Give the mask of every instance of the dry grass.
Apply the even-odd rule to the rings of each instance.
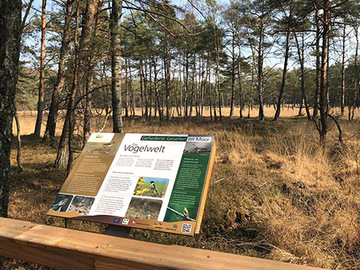
[[[207,120],[199,120],[185,121],[177,118],[168,123],[153,122],[148,124],[142,120],[130,120],[125,122],[125,132],[201,134],[215,134],[218,146],[217,155],[204,216],[201,234],[192,238],[143,230],[132,230],[132,236],[136,239],[171,244],[176,244],[267,258],[300,264],[304,264],[335,269],[360,269],[360,264],[357,258],[360,251],[360,221],[359,217],[360,201],[360,171],[359,167],[360,127],[358,120],[340,122],[343,128],[345,143],[343,147],[338,144],[336,127],[330,131],[326,149],[319,147],[317,132],[313,124],[303,119],[289,118],[277,122],[267,121],[225,119],[223,123],[212,123]],[[13,165],[9,217],[64,226],[63,220],[45,218],[45,213],[51,204],[64,180],[65,174],[51,167],[55,158],[56,150],[30,136],[24,136],[23,162],[27,172],[21,174],[16,171],[14,150],[12,159]],[[72,221],[71,227],[89,230],[102,231],[104,226]],[[25,265],[15,261],[8,261],[6,265],[9,269],[41,269],[41,266]],[[110,132],[110,124],[106,129]]]
[[[21,129],[21,135],[28,135],[34,133],[34,122],[36,119],[37,111],[18,111],[19,118]],[[299,108],[292,106],[284,106],[281,111],[281,117],[292,118],[298,117]],[[258,107],[254,106],[250,111],[249,115],[249,108],[245,107],[243,110],[243,117],[258,118]],[[272,119],[275,115],[275,111],[273,106],[264,106],[264,114],[266,118]],[[225,106],[222,110],[222,114],[224,117],[228,117],[230,112],[230,108]],[[340,114],[340,108],[332,108],[330,112],[331,114],[339,116]],[[209,107],[204,107],[203,117],[210,117]],[[233,117],[238,118],[240,114],[238,106],[234,110]],[[354,119],[360,119],[360,110],[355,110]],[[141,108],[136,108],[135,111],[136,116],[142,116]],[[57,127],[56,134],[60,136],[62,127],[61,123]],[[172,116],[177,117],[178,115],[176,109],[172,107]],[[45,112],[44,123],[42,127],[43,131],[45,129],[46,113]],[[60,113],[60,118],[64,117],[65,112],[64,111]],[[347,111],[342,118],[347,120]],[[98,124],[99,130],[103,123],[100,121]],[[195,118],[195,108],[192,113]],[[93,114],[98,114],[98,112],[94,111]],[[304,116],[304,109],[302,112],[302,116]],[[15,125],[14,127],[14,133],[16,133]],[[309,111],[312,113],[312,110]],[[184,115],[184,112],[181,113]],[[124,116],[124,110],[123,113]]]

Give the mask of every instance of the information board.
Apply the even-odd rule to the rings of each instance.
[[[215,148],[214,135],[189,135],[96,133],[92,133],[88,141],[47,214],[54,216],[106,223],[111,224],[188,235],[193,235],[199,232],[215,154]]]

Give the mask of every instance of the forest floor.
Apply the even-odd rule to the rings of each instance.
[[[358,257],[360,250],[360,159],[360,120],[340,120],[344,141],[342,146],[338,141],[338,132],[332,122],[325,149],[319,146],[319,136],[314,124],[301,117],[287,117],[276,122],[251,119],[240,120],[224,118],[222,123],[212,122],[208,119],[192,119],[187,121],[176,119],[162,123],[154,120],[150,124],[141,119],[124,120],[124,132],[150,133],[215,134],[217,145],[217,153],[200,235],[188,237],[144,230],[132,230],[131,236],[135,239],[167,244],[173,244],[259,257],[293,263],[336,269],[360,269]],[[12,163],[9,217],[17,219],[49,224],[57,226],[64,226],[64,220],[45,216],[65,179],[65,172],[52,168],[56,155],[56,148],[31,135],[35,116],[19,115],[22,125],[22,161],[25,171],[21,173],[17,171],[15,142],[12,154]],[[9,259],[5,264],[5,269],[49,269],[45,267]],[[77,221],[72,221],[69,227],[100,232],[104,230],[104,225]],[[110,122],[105,131],[111,132]]]

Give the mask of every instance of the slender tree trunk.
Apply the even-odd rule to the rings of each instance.
[[[215,28],[215,23],[214,26],[214,36],[216,59],[216,90],[218,97],[218,101],[219,117],[220,123],[222,120],[222,102],[220,84],[220,52],[219,43],[217,35],[217,32]],[[215,121],[216,119],[216,111],[214,111]]]
[[[153,107],[152,109],[153,103],[153,91],[152,74],[152,66],[150,61],[149,66],[149,121],[151,120],[152,116],[152,112],[153,110],[152,111]]]
[[[354,87],[354,96],[353,101],[351,104],[349,101],[349,120],[351,120],[354,118],[355,110],[356,106],[357,106],[359,98],[359,72],[358,68],[359,42],[359,35],[358,26],[354,26],[355,37],[356,41],[355,55],[354,66],[355,70]]]
[[[85,12],[82,21],[82,27],[81,36],[78,48],[76,52],[74,73],[72,89],[68,105],[67,116],[69,122],[68,151],[67,174],[69,174],[72,168],[73,160],[72,142],[73,142],[75,124],[76,120],[75,115],[75,100],[77,92],[80,91],[82,81],[85,81],[85,103],[83,145],[86,141],[86,137],[90,132],[90,115],[89,110],[90,106],[89,102],[89,92],[92,85],[92,75],[88,73],[91,70],[93,50],[91,48],[91,42],[92,32],[94,28],[95,10],[95,0],[88,0],[86,3]]]
[[[278,119],[280,115],[282,100],[283,95],[284,93],[286,81],[287,68],[289,55],[290,43],[290,31],[287,31],[286,37],[285,50],[284,66],[283,68],[282,81],[279,93],[279,97],[278,98],[276,112],[274,118],[274,120],[278,120]]]
[[[258,89],[259,115],[259,120],[264,120],[263,95],[264,91],[264,84],[263,63],[263,58],[264,48],[263,44],[264,34],[264,22],[262,17],[260,20],[259,34],[258,55],[258,86],[257,84]]]
[[[124,97],[125,99],[123,105],[125,113],[125,118],[128,118],[129,116],[129,85],[128,66],[129,68],[128,61],[129,61],[128,58],[125,58],[125,61],[123,69],[125,70],[125,78],[124,87],[125,85]]]
[[[132,74],[131,65],[131,61],[129,58],[129,66],[128,64],[129,72],[129,77],[128,81],[129,85],[128,84],[129,94],[129,103],[130,113],[131,117],[135,117],[135,101],[134,92],[132,84]]]
[[[236,59],[235,52],[235,31],[236,30],[232,29],[232,46],[231,55],[232,53],[231,60],[231,93],[230,110],[229,117],[233,116],[234,107],[235,99],[235,76],[236,62],[235,64]]]
[[[121,49],[120,45],[121,39],[120,33],[121,23],[120,21],[122,13],[122,0],[112,0],[112,8],[110,21],[111,43],[111,70],[112,74],[111,85],[112,100],[113,116],[113,133],[123,133],[122,115],[121,92],[121,54],[120,56]]]
[[[163,120],[163,115],[162,104],[160,95],[158,87],[157,76],[158,71],[157,68],[157,61],[155,55],[153,58],[154,82],[154,88],[155,96],[156,100],[155,100],[158,113],[159,113],[159,118],[162,123]],[[155,109],[155,113],[156,115],[156,111]]]
[[[240,38],[238,38],[238,47],[239,51],[238,62],[238,78],[239,96],[239,112],[240,118],[243,118],[243,112],[242,112],[244,108],[243,99],[243,91],[242,82],[242,78],[241,71],[242,73],[241,66],[241,45]]]
[[[145,114],[144,105],[144,88],[143,86],[144,82],[143,78],[142,67],[143,65],[142,60],[140,60],[139,69],[138,71],[140,83],[140,103],[141,111],[141,115],[143,118]]]
[[[0,2],[0,88],[0,217],[7,217],[9,196],[10,168],[11,139],[12,133],[12,125],[14,113],[14,100],[16,91],[16,87],[18,75],[20,45],[21,29],[20,30],[21,20],[22,2],[18,0],[14,0],[10,1],[4,1]],[[1,259],[0,261],[0,269],[1,267]]]
[[[344,21],[342,37],[342,54],[341,73],[341,84],[340,101],[341,113],[342,117],[344,115],[345,103],[345,62],[346,44],[346,26],[345,21]]]
[[[34,134],[39,137],[41,136],[41,129],[43,114],[44,101],[45,81],[45,62],[46,52],[45,48],[46,38],[46,0],[42,0],[42,8],[41,23],[42,21],[41,28],[41,44],[40,65],[40,75],[39,79],[38,98],[37,113],[37,117],[35,125],[35,129]]]
[[[145,109],[145,116],[146,120],[149,120],[149,108],[148,91],[147,76],[147,72],[146,61],[143,66],[142,64],[141,67],[141,74],[143,78],[144,92],[143,90],[144,95]]]
[[[321,70],[319,100],[320,122],[320,140],[321,144],[324,144],[326,140],[326,136],[328,131],[327,116],[328,109],[327,90],[327,62],[328,46],[327,46],[329,30],[329,10],[326,8],[329,4],[328,0],[325,0],[324,8],[323,13],[323,24],[322,41],[321,64]]]
[[[168,41],[165,41],[165,62],[164,60],[165,68],[165,80],[166,108],[166,119],[168,122],[171,118],[171,107],[170,89],[170,84],[171,64],[171,58],[168,46],[169,46]]]
[[[56,130],[56,123],[57,119],[60,100],[60,95],[64,88],[65,78],[65,68],[66,58],[68,54],[69,48],[70,37],[71,23],[71,16],[73,8],[73,4],[74,0],[68,0],[66,4],[65,22],[62,40],[62,44],[60,50],[57,78],[55,88],[52,94],[52,98],[50,106],[49,113],[47,121],[46,130],[44,136],[44,140],[46,140],[48,135],[52,143],[53,142]]]
[[[304,102],[304,97],[302,97],[299,108],[298,116],[301,116],[302,115],[302,111]]]
[[[19,172],[23,172],[24,171],[24,167],[22,166],[21,159],[21,151],[22,147],[20,131],[20,125],[17,112],[16,106],[14,106],[14,117],[16,125],[17,145],[17,161]]]
[[[69,161],[70,153],[69,145],[70,145],[69,141],[70,133],[72,128],[70,127],[75,124],[70,122],[73,118],[71,116],[74,101],[73,101],[72,97],[75,97],[76,91],[78,72],[78,34],[79,24],[80,8],[78,4],[76,6],[76,24],[74,32],[74,47],[75,49],[74,58],[73,73],[74,71],[73,80],[72,90],[68,93],[67,102],[67,109],[66,114],[57,152],[57,156],[54,165],[55,168],[59,168],[61,169],[68,168]]]
[[[304,35],[302,32],[302,42],[301,46],[300,46],[296,32],[294,32],[294,35],[297,47],[298,56],[300,64],[301,78],[301,82],[302,100],[302,105],[303,103],[306,111],[308,121],[309,119],[310,121],[311,117],[308,104],[306,91],[305,86],[305,76],[304,57]]]
[[[195,87],[196,81],[195,82],[196,72],[196,56],[194,55],[192,71],[191,86],[190,100],[189,105],[189,117],[192,117],[192,115],[194,103],[195,90],[196,86]],[[196,108],[196,103],[195,106]]]
[[[321,66],[320,65],[320,41],[321,35],[319,17],[318,11],[317,9],[315,13],[316,31],[316,42],[315,46],[316,54],[316,70],[315,87],[314,102],[313,119],[315,120],[318,114],[319,99],[320,79]]]
[[[210,120],[213,121],[212,106],[212,94],[211,79],[210,81],[211,75],[211,71],[210,58],[210,54],[208,51],[207,55],[206,68],[207,75],[206,73],[208,89],[209,104],[209,108]]]
[[[88,0],[86,6],[82,29],[81,39],[81,43],[80,64],[82,81],[85,81],[85,92],[83,134],[83,145],[84,147],[90,135],[91,125],[91,91],[93,83],[93,73],[94,65],[93,61],[95,48],[93,46],[93,39],[96,34],[97,30],[97,21],[95,17],[96,5],[97,1],[93,0]]]
[[[189,100],[189,88],[188,84],[189,76],[189,56],[187,52],[186,51],[184,55],[185,59],[185,77],[184,81],[185,91],[185,109],[184,116],[187,117],[189,116],[188,112]]]
[[[205,97],[207,80],[206,73],[206,68],[205,59],[204,55],[202,55],[201,70],[201,82],[200,105],[200,116],[203,117],[204,109],[204,101]]]

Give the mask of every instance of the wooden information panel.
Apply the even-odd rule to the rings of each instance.
[[[47,214],[54,216],[79,219],[129,227],[148,229],[186,235],[193,235],[199,232],[215,154],[215,147],[214,136],[210,135],[127,134],[101,133],[92,134],[72,170]]]

